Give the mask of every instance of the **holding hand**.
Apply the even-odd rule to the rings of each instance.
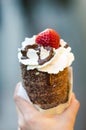
[[[72,97],[70,105],[62,114],[60,114],[52,116],[47,116],[44,114],[38,111],[28,102],[22,98],[17,95],[20,85],[19,83],[16,87],[16,88],[14,96],[15,101],[17,109],[18,115],[18,120],[19,130],[73,130],[74,126],[77,113],[80,105],[79,106],[79,102],[75,97],[73,93],[72,96]]]

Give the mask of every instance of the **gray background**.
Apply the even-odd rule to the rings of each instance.
[[[1,0],[0,3],[0,130],[17,130],[17,116],[15,106],[13,99],[13,95],[15,87],[17,82],[20,81],[20,72],[19,65],[17,57],[17,48],[20,47],[20,43],[23,41],[26,36],[30,37],[35,34],[47,28],[52,28],[58,31],[62,38],[70,44],[75,55],[75,62],[73,63],[74,75],[74,93],[75,91],[77,97],[80,101],[81,105],[77,118],[75,125],[75,130],[86,130],[86,100],[85,102],[86,94],[86,88],[85,84],[86,78],[86,60],[85,56],[86,48],[86,1],[84,0],[30,0],[32,1],[26,0]]]

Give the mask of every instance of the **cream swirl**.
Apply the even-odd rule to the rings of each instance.
[[[22,58],[23,54],[22,56],[21,50],[24,50],[27,45],[34,45],[35,43],[35,36],[31,37],[33,38],[25,38],[25,40],[22,44],[22,46],[19,50],[18,48],[19,53],[18,51],[18,56],[19,62],[25,65],[27,65],[27,70],[28,70],[38,69],[39,71],[55,74],[59,73],[59,71],[61,71],[65,68],[70,66],[74,60],[74,56],[72,52],[71,51],[71,47],[67,46],[69,47],[64,47],[68,44],[62,39],[60,39],[60,47],[58,49],[54,49],[53,47],[53,54],[52,58],[48,60],[48,61],[43,64],[40,65],[38,61],[39,57],[38,56],[38,50],[31,49],[33,48],[27,50],[26,57],[28,58]],[[49,50],[47,50],[41,46],[40,49],[40,55],[41,59],[44,59],[48,57],[49,55]]]

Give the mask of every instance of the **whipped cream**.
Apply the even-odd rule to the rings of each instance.
[[[24,50],[26,46],[30,45],[34,45],[35,44],[35,40],[36,36],[35,35],[31,38],[25,38],[25,40],[26,41],[22,42],[22,47],[18,49],[18,56],[19,62],[25,65],[27,65],[27,70],[39,69],[38,70],[40,71],[49,73],[56,74],[60,72],[58,71],[63,71],[64,69],[65,68],[70,66],[74,60],[74,55],[71,51],[71,47],[69,46],[66,48],[65,46],[68,44],[62,39],[60,39],[60,47],[56,49],[54,48],[53,47],[53,52],[54,54],[52,58],[43,64],[41,66],[38,62],[38,58],[39,60],[38,54],[38,50],[32,49],[32,48],[27,50],[27,55],[26,53],[27,58],[23,59],[22,58],[23,54],[22,56],[21,50]],[[49,55],[49,50],[46,50],[42,45],[40,48],[40,58],[43,59],[47,58]]]

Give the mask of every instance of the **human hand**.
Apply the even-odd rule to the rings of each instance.
[[[73,130],[74,126],[77,113],[80,105],[79,106],[79,101],[75,98],[74,94],[72,94],[72,98],[70,104],[70,105],[62,114],[58,114],[53,116],[49,116],[42,113],[38,111],[28,102],[22,98],[17,95],[20,85],[21,84],[17,84],[14,95],[14,99],[16,104],[18,115],[18,120],[19,130]]]

